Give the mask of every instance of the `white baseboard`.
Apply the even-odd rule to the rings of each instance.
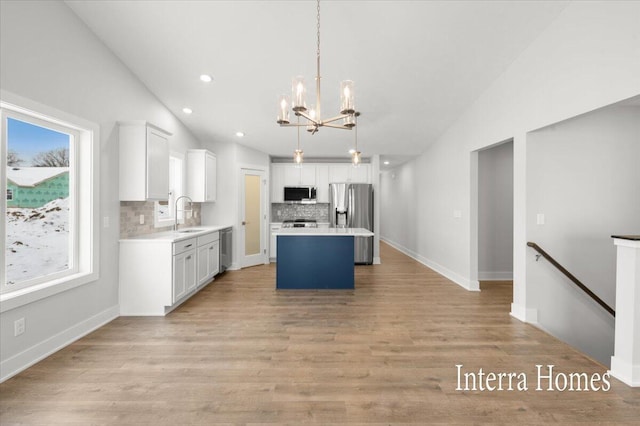
[[[634,365],[630,363],[626,362],[615,356],[611,356],[611,368],[609,372],[612,376],[626,384],[631,387],[640,387],[640,365]]]
[[[478,276],[480,281],[513,281],[513,271],[479,271]]]
[[[433,261],[428,259],[409,249],[384,237],[380,237],[381,240],[410,257],[440,274],[469,291],[480,291],[479,281],[470,280],[447,268]]]
[[[373,263],[374,265],[378,265],[381,264],[381,258],[379,257],[374,257],[373,259]]]
[[[511,306],[511,310],[510,315],[515,318],[523,322],[538,325],[537,316],[537,309],[526,308],[526,307],[512,303]]]
[[[0,383],[3,382],[38,362],[93,331],[101,327],[119,316],[120,308],[116,305],[43,341],[5,360],[0,363]]]

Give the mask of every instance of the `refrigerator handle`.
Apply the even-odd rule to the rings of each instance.
[[[353,212],[355,211],[354,206],[355,199],[354,189],[350,184],[348,187],[348,202],[346,220],[346,227],[349,228],[353,227]]]

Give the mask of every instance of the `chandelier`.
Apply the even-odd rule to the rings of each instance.
[[[341,105],[339,115],[323,120],[321,113],[321,93],[320,86],[321,82],[320,69],[320,0],[317,0],[317,52],[316,86],[316,101],[315,108],[307,109],[306,100],[306,88],[303,76],[294,77],[292,81],[292,95],[290,99],[288,95],[280,95],[278,99],[278,110],[277,123],[282,127],[304,127],[313,135],[322,127],[350,130],[356,126],[356,116],[361,114],[355,110],[354,99],[354,83],[350,80],[343,80],[340,85],[340,93]],[[303,154],[299,144],[299,130],[298,133],[298,146],[293,157],[296,163],[301,163]],[[298,119],[296,123],[290,123],[290,108]],[[301,116],[304,122],[300,121]]]

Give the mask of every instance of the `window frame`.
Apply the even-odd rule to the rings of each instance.
[[[175,162],[172,167],[170,163],[170,177],[169,176],[170,188],[169,199],[167,200],[170,213],[171,213],[170,217],[160,218],[159,215],[159,201],[154,202],[154,224],[155,228],[173,226],[175,223],[176,217],[175,204],[175,200],[184,194],[184,155],[173,151],[170,154],[170,162]],[[182,211],[178,211],[178,222],[183,218]]]
[[[99,276],[99,163],[97,158],[99,135],[99,126],[95,123],[5,91],[0,91],[0,160],[3,164],[0,168],[0,190],[7,191],[6,168],[7,148],[7,134],[6,123],[9,117],[35,124],[52,129],[61,128],[68,134],[70,129],[75,133],[73,142],[70,147],[70,196],[74,194],[75,212],[70,207],[70,222],[74,221],[74,237],[69,239],[74,254],[70,257],[73,267],[61,274],[46,275],[40,279],[27,280],[15,287],[7,288],[5,273],[0,276],[0,313],[97,280]],[[6,255],[0,256],[0,270],[6,271]],[[0,207],[0,213],[6,218],[7,200]],[[0,231],[0,238],[6,242],[6,228],[4,225]]]

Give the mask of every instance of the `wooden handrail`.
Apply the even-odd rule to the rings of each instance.
[[[615,317],[615,310],[613,309],[601,299],[565,268],[561,265],[546,252],[535,243],[531,242],[527,242],[527,246],[531,247],[539,253],[543,257],[547,260],[560,271],[576,285],[588,295],[603,308],[608,312]]]

